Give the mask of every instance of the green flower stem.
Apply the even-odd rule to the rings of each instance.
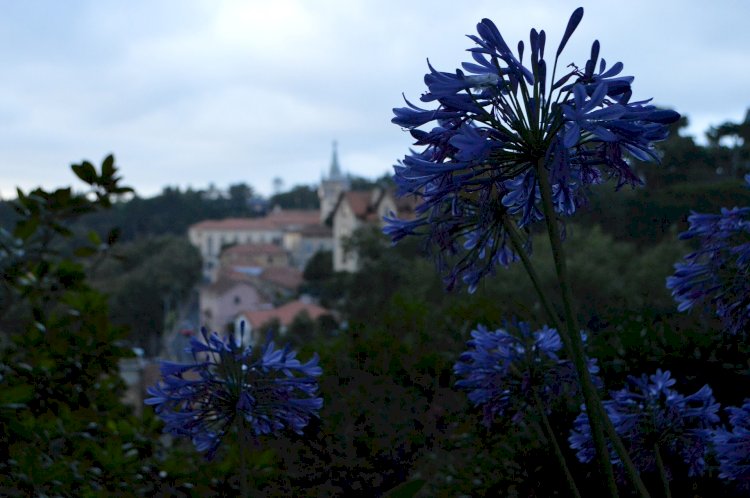
[[[564,455],[558,443],[555,435],[540,399],[539,398],[538,393],[534,392],[535,403],[542,419],[543,425],[547,438],[550,442],[558,462],[565,475],[572,497],[577,498],[581,498],[581,496],[572,474],[569,469]]]
[[[539,184],[547,228],[557,275],[563,302],[566,328],[558,330],[561,337],[568,336],[568,340],[571,344],[573,355],[571,359],[577,371],[581,386],[582,393],[586,404],[594,442],[602,476],[605,480],[611,496],[616,498],[618,493],[611,461],[604,434],[605,426],[604,419],[608,419],[588,370],[580,332],[573,312],[572,293],[568,279],[564,252],[552,202],[552,194],[547,172],[542,159],[536,161],[536,170],[539,180]],[[640,493],[644,498],[649,496],[636,471],[634,482]],[[621,460],[630,462],[628,454]]]
[[[523,243],[513,223],[506,215],[503,219],[503,223],[509,235],[515,251],[520,257],[538,295],[548,317],[556,328],[572,360],[578,356],[575,347],[570,337],[577,334],[568,334],[562,326],[558,317],[544,291],[539,277],[527,253],[523,248]],[[602,455],[599,451],[599,443],[604,447],[606,458],[600,460],[612,497],[616,498],[618,494],[609,454],[606,450],[606,441],[604,437],[603,429],[600,425],[598,434],[594,429],[595,424],[592,420],[592,432],[597,449],[597,454]],[[586,395],[586,391],[582,388],[587,407],[592,405]],[[579,378],[583,378],[577,364],[576,368]],[[588,375],[588,369],[584,362],[584,370]],[[604,468],[606,467],[610,468],[608,474]],[[591,386],[595,394],[595,389],[591,381]],[[583,379],[580,383],[583,387]],[[599,435],[600,439],[596,440]]]
[[[656,463],[658,470],[663,486],[664,496],[667,498],[671,498],[671,492],[669,482],[667,475],[666,468],[663,461],[660,450],[659,445],[655,443],[654,446],[654,450],[656,458]]]
[[[245,420],[242,417],[238,426],[239,438],[238,436],[239,446],[238,450],[240,459],[240,492],[242,497],[245,498],[250,497],[248,469],[248,465],[249,437],[249,429]]]
[[[547,316],[551,323],[557,330],[561,330],[561,322],[551,303],[545,293],[541,284],[541,280],[533,265],[529,256],[523,247],[523,241],[514,223],[506,214],[502,219],[503,224],[510,237],[511,243],[515,252],[519,255],[526,271],[535,289]],[[570,348],[570,344],[566,342],[566,348]],[[573,351],[569,349],[569,354]]]

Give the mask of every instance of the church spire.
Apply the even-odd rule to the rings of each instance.
[[[337,150],[337,141],[334,140],[332,144],[332,156],[329,174],[329,180],[338,180],[342,179],[342,173],[339,164]]]

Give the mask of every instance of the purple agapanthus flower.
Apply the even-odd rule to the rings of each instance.
[[[157,414],[165,423],[164,432],[190,438],[198,451],[205,452],[208,459],[214,455],[222,439],[236,423],[244,423],[256,435],[270,434],[286,428],[300,434],[322,406],[322,398],[317,396],[318,384],[316,379],[322,372],[316,355],[306,363],[301,363],[290,348],[277,349],[271,340],[255,355],[251,346],[243,346],[241,338],[222,337],[216,332],[209,333],[203,328],[200,338],[193,338],[188,349],[193,355],[195,363],[184,364],[162,361],[161,366],[162,381],[146,390],[151,396],[144,403],[154,406]]]
[[[475,405],[483,407],[483,423],[488,426],[498,417],[511,411],[515,412],[514,419],[522,418],[525,406],[534,406],[533,390],[542,398],[546,400],[571,393],[577,384],[575,371],[570,361],[559,358],[562,342],[556,329],[545,326],[533,333],[529,323],[518,321],[512,324],[513,334],[506,329],[491,331],[481,324],[471,333],[472,339],[466,344],[470,349],[463,353],[454,367],[454,373],[461,379],[456,382],[456,387],[468,391],[469,400]],[[589,361],[589,370],[593,375],[599,371],[594,359]]]
[[[737,488],[746,491],[750,491],[750,399],[746,399],[741,407],[730,407],[726,409],[730,416],[729,420],[732,427],[731,431],[723,428],[714,431],[713,436],[714,447],[719,464],[720,472],[719,477],[733,482]]]
[[[630,456],[638,470],[648,472],[656,470],[656,445],[663,458],[667,461],[667,456],[680,459],[687,465],[689,476],[700,475],[705,469],[705,458],[710,442],[710,431],[719,421],[718,413],[719,405],[714,399],[711,389],[706,385],[693,394],[685,396],[671,388],[675,383],[669,371],[662,372],[659,368],[653,376],[629,377],[631,386],[613,393],[612,399],[602,402],[617,433],[628,447]],[[569,440],[571,448],[576,451],[579,461],[584,463],[592,461],[596,457],[588,417],[583,406],[583,411],[576,419]],[[612,449],[611,454],[613,463],[621,463],[617,455]]]
[[[468,36],[477,46],[469,49],[473,60],[453,72],[440,72],[430,65],[425,80],[428,91],[419,100],[434,107],[425,109],[406,100],[407,106],[395,109],[393,122],[409,130],[420,150],[411,152],[394,169],[399,194],[417,197],[416,220],[403,220],[387,216],[385,231],[396,241],[407,235],[425,236],[428,247],[437,253],[438,266],[449,288],[464,283],[473,291],[478,281],[498,267],[519,259],[508,242],[507,219],[520,229],[544,218],[540,204],[538,164],[547,170],[557,214],[571,216],[586,200],[587,187],[613,176],[618,188],[626,184],[635,185],[641,182],[628,161],[657,159],[652,144],[667,137],[667,125],[680,117],[677,113],[658,109],[644,101],[631,101],[633,77],[620,75],[622,63],[609,66],[599,56],[599,42],[594,42],[590,57],[582,70],[572,64],[563,76],[556,74],[560,54],[583,16],[582,7],[573,12],[550,69],[545,58],[546,32],[531,29],[529,61],[524,61],[524,42],[519,42],[517,56],[506,44],[493,22],[484,18],[477,26],[477,35]],[[528,242],[523,250],[530,251]]]
[[[693,213],[688,218],[690,228],[679,236],[683,239],[695,239],[699,244],[699,248],[685,257],[684,262],[676,263],[674,275],[667,278],[667,286],[678,303],[678,311],[686,311],[698,306],[711,305],[722,322],[726,330],[732,334],[747,333],[750,329],[750,207],[738,208],[722,209],[720,214],[705,214]],[[750,174],[744,177],[750,186]]]

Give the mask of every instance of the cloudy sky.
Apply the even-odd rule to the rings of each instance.
[[[549,53],[555,49],[572,10],[582,4],[586,10],[583,20],[560,60],[583,65],[595,37],[602,43],[601,55],[611,64],[622,60],[627,74],[635,75],[635,98],[654,97],[654,102],[686,114],[691,122],[690,133],[699,138],[708,127],[728,120],[740,122],[750,104],[750,2],[743,0],[696,1],[692,0],[564,1],[336,0],[174,0],[85,1],[31,0],[0,2],[0,197],[11,197],[16,185],[26,189],[40,185],[50,188],[75,182],[68,166],[85,158],[97,163],[110,152],[115,154],[125,180],[142,196],[155,195],[166,185],[200,188],[246,182],[265,195],[271,192],[273,177],[280,177],[286,186],[316,183],[329,165],[332,141],[337,139],[343,170],[370,178],[382,175],[409,149],[410,137],[390,122],[392,107],[402,105],[401,93],[418,100],[428,57],[436,68],[452,72],[465,59],[472,42],[465,37],[483,17],[493,18],[511,47],[533,27],[546,29]]]

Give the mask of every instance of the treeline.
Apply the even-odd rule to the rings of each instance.
[[[206,189],[183,189],[171,186],[164,187],[160,194],[150,197],[141,197],[135,192],[114,201],[111,209],[83,216],[75,222],[82,232],[92,229],[102,234],[112,227],[118,227],[121,241],[129,241],[152,235],[185,235],[190,225],[208,219],[222,219],[232,217],[254,217],[265,216],[269,210],[276,208],[302,210],[314,210],[320,207],[316,185],[297,185],[286,191],[277,193],[267,198],[257,195],[253,187],[245,183],[236,183],[221,191],[213,186]],[[389,178],[369,179],[356,176],[349,178],[352,190],[366,190],[389,182]],[[0,226],[8,229],[17,218],[9,201],[0,201]]]

